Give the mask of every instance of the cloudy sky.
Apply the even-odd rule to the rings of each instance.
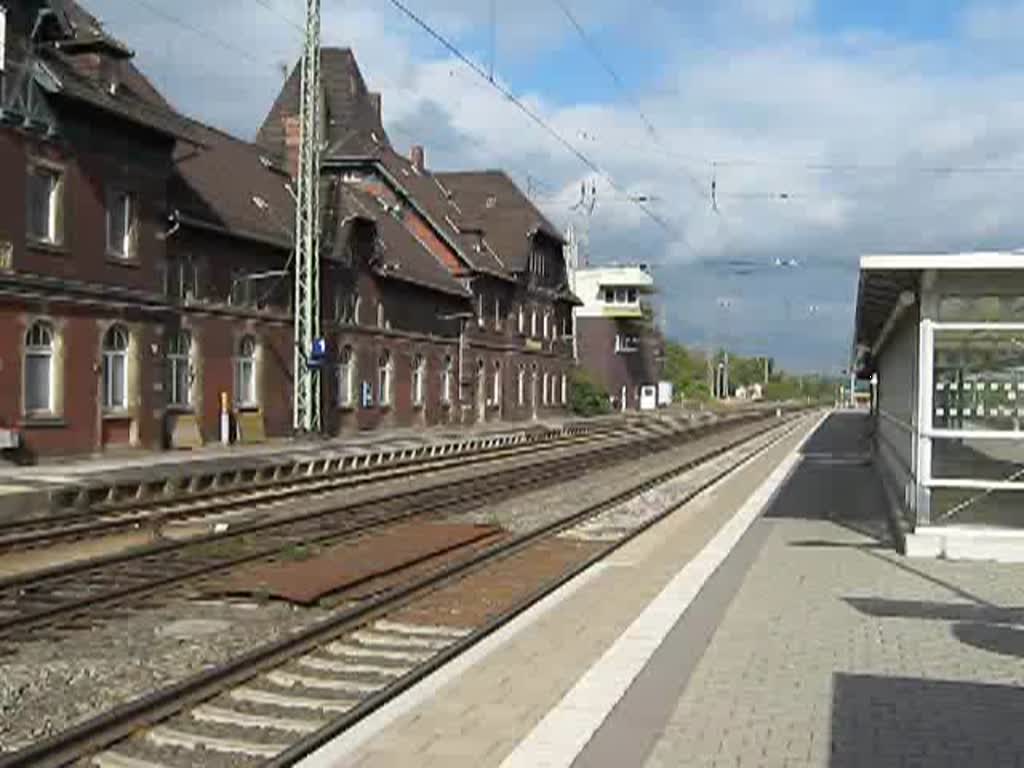
[[[422,142],[433,168],[506,168],[561,226],[573,221],[587,233],[591,263],[645,261],[655,266],[667,331],[686,343],[727,346],[748,354],[774,354],[787,368],[836,371],[848,355],[860,253],[1024,247],[1024,219],[1017,209],[1024,178],[1024,0],[493,0],[469,0],[402,0],[406,5],[518,96],[601,170],[596,174],[385,0],[324,0],[324,45],[352,46],[370,87],[382,91],[386,126],[399,149]],[[137,50],[139,63],[180,109],[242,136],[251,137],[299,50],[302,0],[86,0],[86,5]],[[581,184],[597,189],[593,199],[579,207]],[[649,216],[630,198],[647,200]]]

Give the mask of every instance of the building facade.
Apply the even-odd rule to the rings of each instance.
[[[131,51],[72,0],[33,0],[7,9],[0,117],[0,386],[15,396],[0,400],[0,430],[18,434],[26,457],[195,446],[222,439],[254,441],[291,435],[293,343],[291,261],[298,74],[288,81],[254,142],[243,141],[177,113],[133,64]],[[440,177],[425,169],[422,149],[405,158],[391,147],[380,121],[380,97],[368,92],[350,50],[324,49],[324,100],[329,127],[323,184],[322,325],[331,354],[321,379],[325,433],[390,427],[532,419],[562,411],[572,355],[563,333],[573,300],[564,285],[553,288],[506,266],[491,244],[492,232],[463,212],[489,204],[472,189],[462,191],[458,205]],[[560,260],[560,237],[546,227],[543,234],[524,231],[507,258]],[[526,328],[516,320],[516,297],[549,319]],[[502,193],[501,210],[529,203],[513,186]],[[230,412],[228,435],[221,432],[224,407]]]
[[[645,388],[649,394],[645,404],[650,402],[650,394],[653,387],[655,404],[662,357],[662,340],[656,329],[649,297],[655,292],[654,281],[648,269],[643,265],[590,267],[573,270],[573,290],[583,304],[575,309],[576,342],[580,364],[608,394],[616,410],[640,409]]]

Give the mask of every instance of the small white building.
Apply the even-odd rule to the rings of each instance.
[[[999,252],[932,255],[874,255],[861,258],[855,336],[858,376],[869,379],[877,375],[871,411],[875,462],[907,527],[906,546],[908,555],[958,558],[1024,561],[1024,366],[1024,253]]]

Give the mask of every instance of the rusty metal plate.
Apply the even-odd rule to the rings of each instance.
[[[401,524],[336,546],[304,559],[284,560],[252,567],[230,576],[217,589],[232,594],[257,594],[278,598],[305,605],[313,604],[323,596],[349,588],[367,580],[382,576],[454,549],[496,536],[503,532],[500,527],[489,525],[445,524],[415,522]]]

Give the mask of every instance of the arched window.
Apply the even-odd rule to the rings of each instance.
[[[361,321],[361,296],[357,295],[355,298],[352,309],[352,317],[350,322],[355,325],[360,325]]]
[[[543,315],[543,332],[542,337],[546,339],[548,338],[550,331],[550,317],[549,312],[545,311]]]
[[[173,406],[186,407],[191,406],[191,335],[186,331],[182,330],[169,339],[167,351],[169,404]]]
[[[376,307],[376,324],[378,328],[385,328],[385,315],[384,306],[382,301],[378,301]]]
[[[52,413],[54,409],[54,349],[52,328],[48,323],[40,321],[35,323],[28,329],[25,339],[24,388],[24,404],[26,413]]]
[[[451,355],[446,355],[444,359],[443,366],[441,372],[441,402],[446,404],[451,402],[451,387],[453,364]]]
[[[502,326],[501,305],[501,301],[500,296],[495,296],[494,307],[494,325],[495,331],[501,332],[503,330]]]
[[[387,350],[381,353],[378,364],[378,372],[379,402],[381,406],[385,406],[390,405],[392,392],[392,381],[393,365],[390,353]]]
[[[354,395],[355,364],[353,358],[353,352],[351,346],[343,346],[339,352],[337,375],[338,375],[338,403],[340,407],[352,407]]]
[[[523,305],[519,304],[517,312],[517,328],[519,334],[523,334],[525,329],[525,309]]]
[[[235,405],[252,407],[258,405],[256,382],[256,340],[250,336],[245,336],[240,339],[237,348],[235,362]]]
[[[128,404],[127,399],[127,353],[129,342],[128,331],[119,325],[113,325],[108,330],[103,339],[102,360],[103,382],[103,393],[102,402],[104,410],[125,410]]]
[[[541,376],[542,380],[542,391],[541,402],[543,405],[547,405],[549,401],[548,382],[548,376],[547,372],[542,372]]]
[[[499,361],[495,361],[492,380],[492,401],[494,405],[500,405],[501,401],[501,365]]]
[[[560,401],[563,406],[567,404],[568,396],[568,383],[567,376],[564,372],[561,376],[561,392]]]
[[[525,403],[525,382],[526,376],[525,367],[521,365],[517,373],[517,402],[519,406],[523,406]]]
[[[426,362],[423,354],[418,354],[414,357],[412,371],[412,397],[414,406],[423,406],[424,400]]]
[[[537,311],[534,307],[531,311],[531,319],[530,336],[534,338],[537,336]]]

